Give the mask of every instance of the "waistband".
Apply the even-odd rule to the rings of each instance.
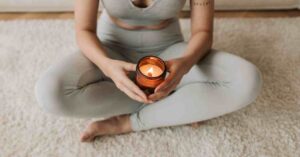
[[[146,18],[148,19],[143,18],[135,19],[137,18],[132,19],[118,18],[114,17],[109,15],[105,9],[104,8],[102,14],[103,14],[114,20],[117,20],[128,25],[133,26],[141,27],[148,26],[154,26],[159,25],[167,21],[173,22],[173,21],[177,20],[177,17],[175,17],[168,19],[152,19]]]

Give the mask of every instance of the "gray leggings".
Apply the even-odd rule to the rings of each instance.
[[[84,117],[91,117],[107,118],[113,116],[124,114],[131,114],[130,118],[133,130],[135,131],[167,126],[171,126],[185,124],[210,119],[239,109],[253,102],[258,94],[261,84],[261,80],[259,71],[254,65],[239,57],[228,53],[213,50],[198,64],[193,66],[191,70],[185,75],[175,91],[167,97],[150,105],[145,105],[131,99],[117,88],[111,80],[104,75],[98,68],[79,52],[67,56],[60,61],[49,68],[38,81],[36,85],[36,96],[39,103],[46,110],[53,113],[67,116]],[[165,60],[180,56],[180,52],[186,47],[186,43],[179,43],[170,47],[164,52],[157,55]],[[129,61],[117,53],[109,51],[110,57],[117,59]]]
[[[130,114],[130,120],[134,131],[143,130],[160,127],[180,125],[209,119],[229,113],[240,109],[253,102],[257,96],[261,87],[262,82],[259,70],[251,63],[239,57],[232,54],[215,50],[211,50],[198,64],[194,65],[190,71],[184,76],[174,92],[165,98],[149,105],[143,104],[131,99],[117,88],[110,78],[106,77],[98,68],[79,51],[66,56],[46,70],[37,82],[35,88],[35,93],[38,101],[42,108],[49,112],[65,116],[92,118],[108,118],[114,116],[125,114]],[[149,54],[151,51],[134,51],[112,44],[119,44],[107,39],[110,36],[100,33],[100,36],[110,58],[122,60],[130,62],[136,62],[139,58]],[[156,50],[152,55],[156,55],[165,60],[180,57],[186,48],[187,43],[180,40],[180,36],[169,44],[164,44],[160,50]],[[111,33],[108,29],[117,30],[111,27],[106,29],[102,24],[102,32]],[[123,34],[132,32],[118,32],[118,35]],[[130,75],[130,79],[134,79],[134,75]]]

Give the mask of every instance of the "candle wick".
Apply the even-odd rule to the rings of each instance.
[[[152,73],[150,72],[148,72],[148,76],[151,77],[152,77]]]

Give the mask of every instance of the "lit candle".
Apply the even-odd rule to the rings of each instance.
[[[146,56],[139,60],[137,66],[136,82],[138,86],[148,94],[149,94],[153,93],[155,88],[162,82],[164,81],[166,74],[166,68],[165,64],[163,60],[155,56]]]
[[[156,77],[162,74],[163,73],[162,69],[158,66],[151,64],[147,64],[142,66],[141,65],[140,70],[143,74],[148,76],[149,77]]]

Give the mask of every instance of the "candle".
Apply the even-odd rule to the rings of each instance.
[[[166,74],[166,68],[165,64],[163,60],[155,56],[148,56],[141,58],[138,62],[137,67],[136,82],[139,87],[147,93],[145,94],[150,94],[154,92],[155,88],[162,82],[164,81]]]
[[[156,77],[162,74],[163,72],[163,70],[158,66],[151,64],[145,64],[147,65],[142,65],[140,68],[140,70],[143,74],[148,76],[149,77]]]

